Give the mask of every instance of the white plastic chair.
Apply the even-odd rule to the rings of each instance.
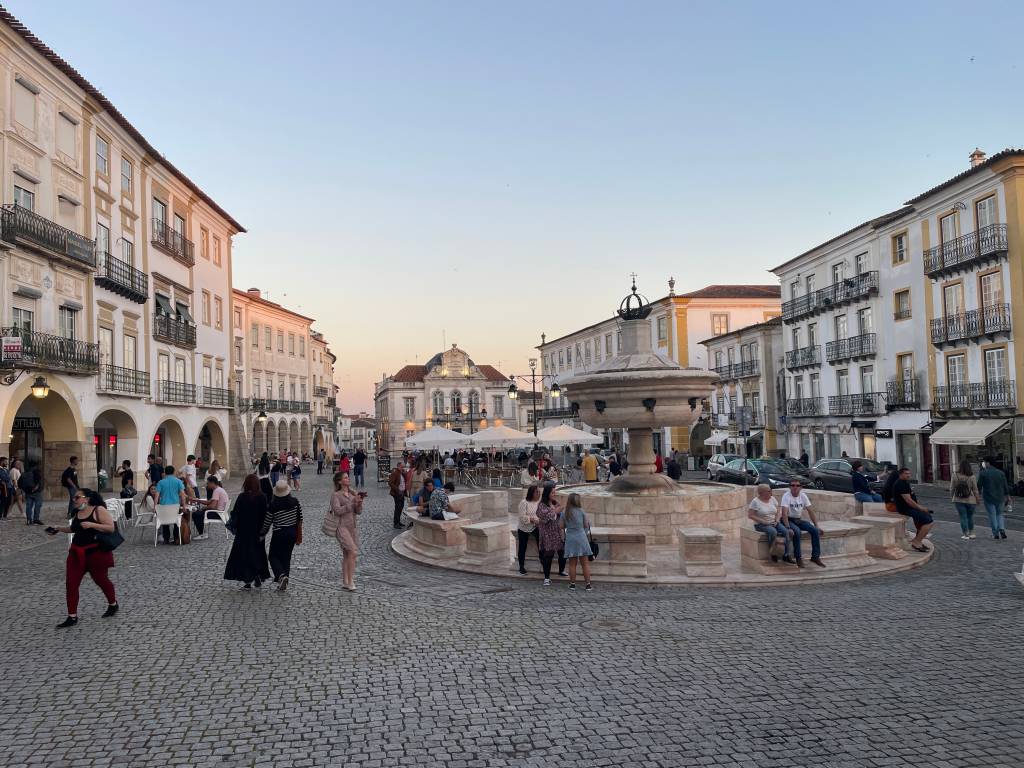
[[[147,495],[141,497],[141,502],[137,503],[133,503],[133,516],[131,521],[133,529],[156,525],[156,509],[151,496]],[[142,534],[140,533],[140,539]]]
[[[118,498],[110,498],[105,500],[105,504],[108,512],[121,531],[125,530],[128,523],[125,514],[124,501]]]
[[[205,510],[204,515],[204,534],[207,530],[207,527],[211,524],[222,524],[225,534],[225,540],[229,539],[231,535],[230,531],[227,529],[226,524],[230,515],[230,496],[226,510],[220,511],[209,509]]]
[[[160,527],[164,525],[179,525],[180,521],[180,507],[177,505],[158,505],[156,507],[154,526],[154,546],[156,546]],[[179,534],[178,540],[179,546],[181,543],[181,537]]]

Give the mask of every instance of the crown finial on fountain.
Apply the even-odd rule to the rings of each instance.
[[[631,293],[626,296],[620,304],[618,315],[624,320],[641,320],[647,318],[651,311],[650,303],[645,296],[637,292],[636,279],[637,275],[634,271],[630,276],[632,280]]]

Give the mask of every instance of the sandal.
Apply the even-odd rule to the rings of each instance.
[[[912,545],[912,547],[915,551],[922,552],[928,552],[930,551],[928,547],[916,545]]]

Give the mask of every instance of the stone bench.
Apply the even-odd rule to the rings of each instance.
[[[597,558],[589,564],[593,575],[604,576],[647,577],[646,534],[643,530],[627,528],[610,528],[591,526],[591,537],[598,543],[599,551]]]
[[[866,536],[871,529],[867,526],[839,521],[819,520],[822,559],[828,568],[835,569],[857,568],[872,564],[875,560],[867,553]],[[770,560],[767,535],[754,529],[752,524],[746,524],[741,529],[741,564],[744,569],[766,575],[783,573],[791,575],[797,571],[797,566],[780,561],[776,563]],[[811,543],[809,533],[803,531],[801,542],[804,560],[809,561]],[[815,568],[813,564],[807,567]]]
[[[465,538],[465,549],[458,562],[466,565],[477,566],[504,566],[507,562],[508,553],[505,544],[507,539],[509,526],[507,522],[492,521],[485,521],[462,526],[461,530]]]
[[[438,559],[458,558],[465,552],[466,538],[464,528],[477,522],[476,520],[461,517],[453,520],[433,520],[428,517],[415,517],[413,521],[412,539],[407,543],[411,549],[431,558]]]
[[[910,542],[914,534],[908,532],[908,528],[909,518],[903,516],[886,510],[884,503],[866,502],[862,504],[862,515],[888,519],[896,522],[895,531],[895,537],[897,545],[905,551],[911,550]]]
[[[866,536],[866,547],[869,555],[878,559],[896,560],[904,558],[906,553],[901,543],[896,540],[899,531],[906,538],[906,528],[902,518],[896,519],[889,515],[884,516],[872,515],[863,515],[852,518],[852,523],[865,526],[870,529]]]
[[[506,522],[509,511],[509,495],[507,491],[499,490],[485,490],[478,493],[481,500],[481,514],[483,520],[490,520]]]
[[[457,493],[449,495],[449,509],[459,515],[460,518],[471,520],[475,522],[479,521],[483,519],[483,505],[482,494],[478,493]]]
[[[711,528],[691,527],[677,529],[680,565],[688,577],[726,576],[726,572],[723,564],[721,551],[723,534]]]

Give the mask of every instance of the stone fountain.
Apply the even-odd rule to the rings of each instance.
[[[653,350],[649,317],[652,308],[646,298],[639,294],[634,280],[631,293],[621,302],[618,314],[621,319],[621,352],[590,371],[573,376],[564,382],[573,406],[587,425],[602,428],[626,428],[629,436],[629,465],[627,473],[613,480],[608,487],[610,492],[655,495],[676,491],[680,486],[665,475],[656,473],[652,436],[654,428],[690,426],[702,415],[702,403],[718,380],[717,374],[695,368],[683,368],[676,362]]]

